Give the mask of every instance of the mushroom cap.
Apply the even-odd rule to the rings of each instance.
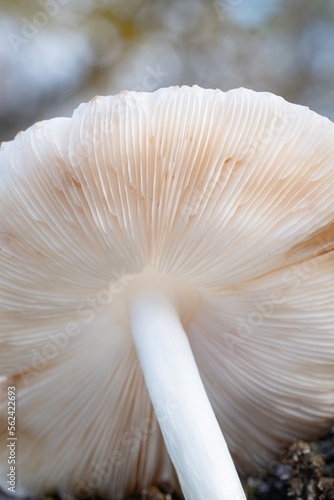
[[[269,463],[286,439],[312,438],[326,431],[334,422],[334,127],[329,120],[271,94],[241,89],[224,92],[193,87],[174,87],[150,93],[125,92],[113,97],[98,97],[76,109],[72,118],[59,118],[38,123],[0,148],[0,374],[17,387],[19,454],[17,458],[18,494],[52,491],[95,494],[115,499],[154,482],[168,481],[177,487],[177,480],[164,445],[137,358],[124,305],[127,285],[147,269],[182,281],[199,292],[199,308],[185,327],[209,398],[238,469],[245,474]],[[161,401],[161,412],[175,411],[172,402]],[[7,468],[0,465],[0,483],[5,489]],[[5,440],[7,421],[0,416],[0,432]],[[0,447],[1,464],[6,464],[6,447]],[[0,415],[4,414],[7,401],[3,395]]]

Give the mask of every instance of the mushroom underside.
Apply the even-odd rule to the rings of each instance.
[[[283,440],[315,437],[331,427],[334,413],[334,253],[334,157],[333,124],[301,107],[291,105],[271,94],[258,94],[242,89],[226,93],[187,87],[161,90],[153,94],[127,93],[117,97],[99,98],[78,108],[73,117],[41,122],[0,148],[0,374],[8,378],[2,382],[0,424],[1,435],[6,436],[6,382],[17,386],[18,494],[39,494],[52,490],[79,495],[83,492],[118,499],[153,482],[168,482],[178,488],[178,477],[187,500],[244,498],[230,455],[242,474],[266,465],[279,450]],[[6,488],[6,469],[1,465],[1,485]],[[1,464],[7,463],[5,447],[0,451]]]

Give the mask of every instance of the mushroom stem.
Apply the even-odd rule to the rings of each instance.
[[[132,297],[129,309],[130,320],[133,336],[141,366],[168,452],[177,472],[183,493],[187,500],[246,500],[245,495],[225,441],[204,388],[187,336],[182,326],[178,312],[169,298],[159,291],[145,291]]]

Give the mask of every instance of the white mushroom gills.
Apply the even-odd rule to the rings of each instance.
[[[238,470],[245,476],[265,466],[279,454],[283,440],[315,439],[332,428],[334,409],[334,124],[303,107],[293,105],[276,96],[243,89],[228,91],[176,87],[149,93],[126,92],[118,96],[99,97],[79,107],[71,118],[58,118],[36,124],[0,148],[0,376],[15,377],[19,415],[18,494],[37,498],[52,491],[79,497],[82,483],[100,498],[124,498],[152,484],[167,484],[177,490],[177,479],[155,419],[148,386],[168,448],[187,498],[244,498],[234,468],[226,467],[228,452],[215,424],[201,384],[201,378]],[[7,449],[0,447],[0,487],[7,489]],[[6,427],[7,393],[0,391],[0,434]],[[200,374],[199,378],[187,340],[188,337]],[[136,343],[146,382],[143,377],[132,335]],[[196,385],[196,398],[191,398]]]
[[[145,271],[135,282],[129,294],[128,308],[132,332],[139,359],[149,392],[169,454],[177,472],[185,500],[241,500],[246,498],[224,438],[211,406],[198,370],[183,324],[189,321],[198,308],[198,297],[195,290],[178,280],[160,276]]]

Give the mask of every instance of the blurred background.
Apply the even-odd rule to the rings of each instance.
[[[11,140],[19,130],[24,129],[36,121],[57,116],[71,116],[74,108],[98,94],[114,94],[124,90],[152,91],[164,86],[185,84],[225,90],[241,86],[276,93],[293,102],[303,104],[334,121],[334,2],[330,0],[73,0],[0,0],[0,140]]]

